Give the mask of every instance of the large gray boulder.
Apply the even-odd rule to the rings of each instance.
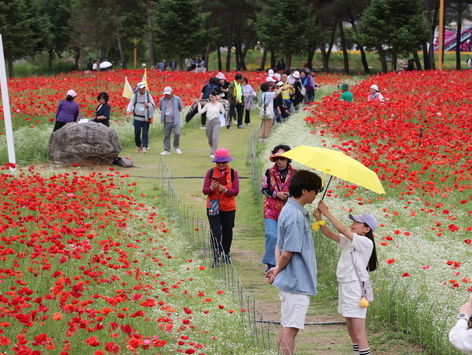
[[[91,162],[101,164],[111,164],[121,151],[121,145],[117,134],[113,129],[99,123],[90,121],[85,123],[79,123],[73,122],[67,124],[58,130],[52,133],[48,145],[48,151],[49,157],[52,161],[69,164],[74,163]]]

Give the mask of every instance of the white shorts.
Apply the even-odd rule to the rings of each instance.
[[[360,286],[359,281],[353,281],[351,282],[342,282],[338,283],[338,311],[343,317],[356,318],[366,318],[367,308],[360,308],[359,303],[362,294]]]
[[[295,294],[286,292],[279,290],[279,295],[281,302],[281,324],[283,327],[287,327],[300,329],[304,329],[305,318],[307,313],[310,302],[309,296],[304,294]]]

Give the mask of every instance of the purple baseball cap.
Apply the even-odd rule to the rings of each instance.
[[[364,223],[370,227],[373,232],[377,227],[377,222],[376,218],[373,215],[369,214],[365,213],[367,214],[357,215],[355,215],[349,214],[349,218],[355,222]]]

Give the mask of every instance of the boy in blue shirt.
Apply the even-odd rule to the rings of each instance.
[[[308,211],[303,207],[307,204],[311,204],[322,189],[322,182],[320,176],[305,170],[300,170],[293,177],[289,189],[291,197],[282,209],[278,221],[278,237],[275,251],[276,261],[276,266],[268,271],[266,275],[269,282],[279,289],[279,296],[281,300],[281,322],[282,328],[279,335],[279,346],[284,355],[294,354],[294,342],[299,330],[304,328],[305,319],[310,301],[309,296],[316,295],[316,264],[315,253]]]

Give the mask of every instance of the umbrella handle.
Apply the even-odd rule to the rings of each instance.
[[[332,177],[332,176],[331,174],[328,182],[326,186],[325,188],[324,186],[324,190],[323,195],[321,199],[322,200],[323,200],[325,196],[328,189],[328,187],[331,181]]]

